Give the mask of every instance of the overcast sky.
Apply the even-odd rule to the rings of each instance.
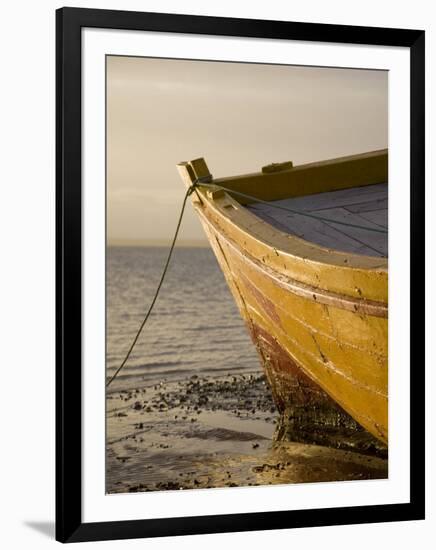
[[[109,243],[136,240],[171,240],[185,190],[176,169],[176,163],[204,156],[212,174],[217,177],[256,171],[266,164],[288,160],[298,164],[388,147],[388,73],[380,71],[302,67],[120,57],[107,57],[107,165],[108,235]],[[201,227],[190,204],[182,225],[181,240],[204,240]]]

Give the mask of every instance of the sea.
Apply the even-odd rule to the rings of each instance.
[[[260,375],[261,368],[257,353],[213,253],[210,248],[192,247],[180,247],[175,249],[163,284],[153,310],[128,361],[108,390],[110,392],[128,389],[141,385],[150,385],[164,381],[186,380],[193,376],[222,376],[228,373],[239,374],[258,370]],[[168,247],[124,247],[112,246],[107,249],[106,290],[107,308],[106,353],[107,377],[111,376],[122,362],[149,307],[159,282],[168,253]]]

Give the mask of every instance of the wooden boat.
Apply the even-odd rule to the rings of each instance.
[[[307,426],[307,417],[318,432],[339,426],[350,428],[361,426],[386,445],[388,440],[388,298],[387,207],[388,152],[383,150],[298,166],[288,162],[266,166],[259,173],[213,179],[203,158],[180,163],[178,169],[186,185],[198,184],[191,199],[258,352],[276,403],[288,427],[295,433]]]

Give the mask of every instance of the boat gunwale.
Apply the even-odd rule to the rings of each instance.
[[[209,215],[204,212],[206,208],[211,210],[217,218],[221,218],[243,237],[248,240],[252,239],[271,253],[289,262],[298,261],[319,271],[326,267],[337,269],[351,275],[359,273],[373,274],[383,277],[386,281],[386,289],[387,291],[388,259],[348,253],[327,248],[286,233],[275,227],[254,214],[226,193],[215,199],[208,198],[207,192],[196,188],[195,194],[199,203],[195,205],[198,213],[203,212],[206,218],[211,219]],[[362,299],[383,303],[387,303],[387,294],[380,299],[364,298],[368,293],[360,288],[365,286],[361,284],[357,296],[350,293],[349,289],[345,288],[340,292],[336,292],[339,296]],[[268,228],[268,237],[253,232],[253,226]],[[282,274],[286,277],[290,277],[287,272],[289,268],[281,269],[269,262],[271,268]],[[219,226],[219,233],[228,235],[226,230]],[[231,214],[239,213],[237,220],[233,219]],[[306,284],[294,277],[295,282]],[[328,292],[335,292],[327,288],[322,289]],[[322,288],[320,284],[313,287]],[[301,272],[307,271],[302,267]],[[282,243],[288,244],[285,248]]]
[[[306,171],[315,168],[323,168],[340,164],[352,161],[358,161],[364,159],[370,159],[379,157],[379,156],[387,154],[388,150],[387,148],[380,149],[371,151],[364,153],[349,155],[318,161],[311,162],[293,166],[285,171],[292,170],[292,173]],[[226,176],[213,179],[214,184],[227,186],[224,184],[231,182],[237,182],[249,178],[263,176],[262,172],[252,172],[250,173],[240,174],[232,176]]]
[[[346,297],[350,297],[383,303],[388,303],[388,258],[342,251],[326,247],[283,231],[259,217],[247,207],[218,185],[214,186],[214,181],[203,158],[186,162],[182,162],[177,165],[181,177],[188,189],[195,183],[196,187],[191,197],[194,208],[218,224],[220,233],[232,236],[233,240],[255,258],[261,258],[263,262],[279,273],[301,283]],[[315,163],[320,171],[324,165],[331,167],[343,159],[350,159],[365,163],[367,159],[387,157],[387,150],[381,150]],[[348,188],[374,184],[373,180],[381,177],[378,171],[376,176],[369,176],[366,184],[359,175],[359,184],[348,185]],[[290,173],[300,168],[297,166],[287,171]],[[308,165],[301,165],[300,172],[304,172],[302,167]],[[202,182],[207,183],[202,188]],[[262,174],[262,178],[269,177]],[[270,180],[264,179],[264,183]]]
[[[198,212],[204,222],[211,226],[234,252],[241,256],[257,270],[268,275],[278,286],[299,296],[321,304],[327,305],[357,313],[361,313],[376,317],[388,318],[388,304],[382,301],[371,300],[341,294],[331,291],[324,290],[319,287],[312,286],[282,274],[261,262],[245,251],[240,248],[236,242],[227,235],[223,234],[220,228],[207,216],[200,209]]]
[[[210,189],[210,184],[204,187],[205,193],[201,187],[201,183],[198,183],[202,199],[213,209],[228,220],[231,224],[249,234],[248,229],[241,224],[236,222],[228,215],[231,211],[228,207],[233,206],[235,210],[243,209],[242,212],[246,215],[252,218],[252,221],[267,226],[280,236],[286,238],[289,244],[289,249],[282,248],[282,244],[277,244],[277,246],[250,233],[254,238],[267,246],[271,246],[279,252],[297,257],[302,257],[300,253],[296,254],[292,247],[297,242],[308,247],[307,254],[304,259],[326,265],[336,266],[346,269],[364,269],[370,271],[374,271],[387,272],[388,266],[388,257],[376,256],[341,251],[337,249],[327,247],[286,232],[276,227],[251,211],[225,191],[224,194],[216,198],[210,198],[207,196]],[[338,260],[336,262],[328,261],[324,261],[319,258],[320,254],[328,254],[328,257]],[[343,265],[344,260],[347,260],[347,265]],[[372,263],[375,265],[367,265]]]

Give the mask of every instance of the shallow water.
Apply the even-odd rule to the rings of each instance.
[[[212,251],[207,248],[176,248],[166,277],[153,311],[127,364],[109,388],[110,392],[131,387],[139,383],[155,383],[163,380],[188,379],[192,374],[219,375],[229,372],[241,373],[260,368],[257,354],[250,339]],[[148,247],[109,247],[107,255],[107,376],[111,375],[121,362],[133,339],[156,289],[168,252],[168,248]]]
[[[314,445],[274,441],[277,413],[254,347],[211,250],[203,248],[180,248],[175,250],[172,262],[153,312],[126,366],[107,390],[106,491],[111,492],[173,490],[255,485],[386,478],[388,460]],[[112,247],[107,251],[107,376],[111,375],[122,361],[141,322],[156,289],[169,250],[163,248]]]
[[[107,465],[106,488],[109,493],[210,488],[275,484],[362,480],[383,478],[387,477],[387,460],[353,452],[294,442],[276,442],[273,437],[276,426],[275,409],[263,375],[256,374],[219,377],[194,377],[187,381],[165,383],[109,394],[107,410]]]

